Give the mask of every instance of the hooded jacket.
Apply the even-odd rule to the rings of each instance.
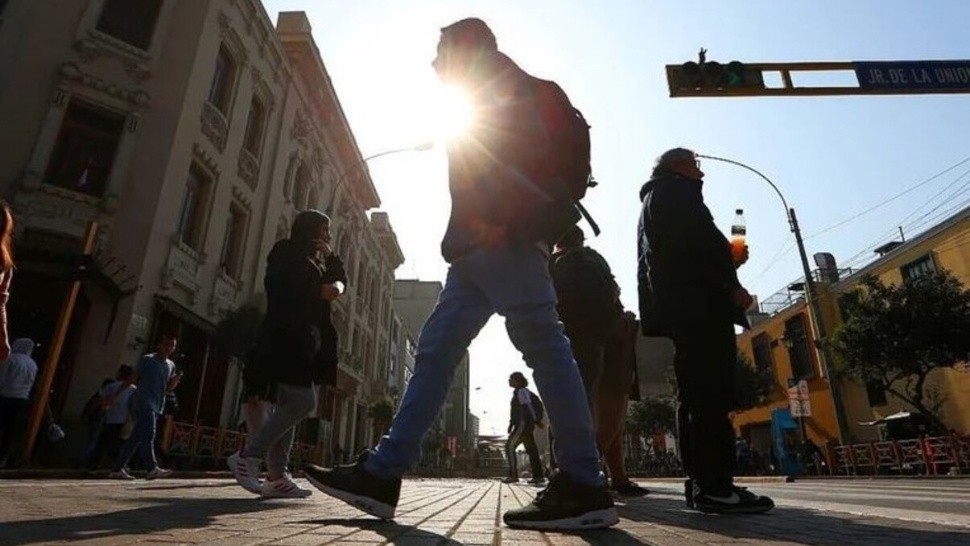
[[[642,332],[646,335],[670,335],[673,328],[679,324],[730,321],[747,327],[747,319],[731,300],[731,291],[740,287],[727,238],[718,229],[709,210],[703,200],[701,181],[677,175],[664,175],[648,181],[640,190],[642,209],[638,229],[638,289]]]
[[[321,297],[322,285],[338,282],[346,283],[346,276],[342,262],[336,255],[330,255],[321,262],[315,258],[312,241],[319,224],[327,218],[319,213],[317,218],[305,215],[316,211],[307,211],[299,215],[289,238],[276,243],[268,256],[264,285],[267,296],[267,311],[247,382],[254,384],[283,383],[295,385],[334,384],[336,377],[337,357],[337,334],[332,322],[330,303]]]
[[[12,343],[10,358],[6,361],[0,362],[0,397],[26,400],[30,398],[30,393],[36,378],[38,367],[31,355],[36,343],[30,338],[19,338]]]

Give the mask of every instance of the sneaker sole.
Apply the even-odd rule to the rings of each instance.
[[[322,492],[332,497],[342,501],[364,512],[384,520],[389,520],[393,519],[396,507],[383,503],[372,498],[360,495],[356,495],[342,490],[331,487],[315,479],[307,472],[304,477],[315,487]]]
[[[597,529],[610,527],[619,523],[619,517],[615,508],[611,508],[588,512],[579,516],[555,520],[533,521],[504,521],[511,528],[516,528],[542,530],[574,530]]]
[[[261,484],[257,481],[257,485],[248,486],[243,481],[236,477],[236,470],[238,463],[238,458],[231,456],[226,459],[227,467],[230,469],[237,484],[245,490],[251,493],[262,496],[262,491]]]

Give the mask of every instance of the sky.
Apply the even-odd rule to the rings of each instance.
[[[780,2],[776,0],[599,0],[462,1],[443,0],[263,0],[271,19],[280,11],[306,10],[319,49],[364,156],[428,140],[441,103],[440,85],[430,65],[441,27],[467,16],[481,17],[494,29],[500,49],[531,74],[558,82],[591,124],[593,171],[600,184],[583,201],[604,231],[589,243],[611,263],[627,308],[636,311],[636,224],[639,211],[638,192],[660,152],[678,146],[747,163],[772,178],[798,213],[808,253],[833,252],[841,267],[863,264],[874,255],[870,249],[897,236],[900,224],[908,238],[970,202],[970,160],[970,110],[970,97],[963,95],[669,99],[663,66],[695,60],[699,47],[708,48],[708,60],[761,62],[970,59],[970,41],[965,38],[970,5],[966,0],[912,0]],[[447,268],[438,251],[450,209],[444,152],[439,147],[429,151],[392,154],[369,162],[370,172],[407,258],[396,277],[443,281]],[[763,181],[738,167],[706,161],[705,199],[719,226],[727,232],[736,208],[745,210],[751,259],[739,272],[740,280],[762,300],[802,275],[781,201]],[[508,340],[502,319],[495,317],[471,346],[471,409],[481,420],[481,433],[504,433],[508,419],[508,373],[528,369]],[[795,84],[828,81],[829,76],[796,79]],[[861,216],[855,216],[902,193],[907,193]]]

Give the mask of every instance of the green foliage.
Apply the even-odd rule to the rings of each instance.
[[[244,360],[247,352],[256,342],[264,315],[262,308],[255,302],[250,302],[229,313],[217,324],[215,334],[216,341],[220,348],[226,355]]]
[[[629,432],[634,432],[644,436],[652,434],[654,431],[673,432],[675,427],[675,412],[673,400],[658,398],[646,398],[642,400],[633,402],[629,407],[626,419],[626,427]]]
[[[747,358],[744,354],[738,351],[736,359],[735,382],[735,399],[734,410],[741,411],[765,405],[769,402],[772,392],[779,388],[774,372],[770,366],[758,366]]]
[[[886,391],[907,402],[942,428],[938,409],[943,402],[926,385],[927,376],[935,369],[950,367],[967,360],[970,349],[970,291],[948,272],[932,273],[904,284],[886,286],[874,276],[864,277],[854,297],[842,299],[844,322],[834,333],[832,346],[841,363],[840,374],[866,383],[880,385]]]

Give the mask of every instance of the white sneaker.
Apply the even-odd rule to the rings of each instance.
[[[305,498],[313,494],[311,490],[302,488],[296,484],[288,474],[277,480],[266,480],[262,483],[261,490],[261,496],[265,498]]]
[[[157,467],[147,473],[145,479],[148,480],[152,480],[160,478],[164,478],[169,476],[174,472],[170,469],[165,469]]]
[[[128,473],[126,469],[122,469],[115,471],[111,471],[107,476],[112,479],[127,480],[134,480],[135,477]]]
[[[240,452],[236,452],[225,460],[228,466],[233,473],[234,477],[238,484],[246,490],[252,493],[258,494],[262,493],[261,485],[258,477],[260,464],[260,460],[256,458],[249,458],[241,456]]]

